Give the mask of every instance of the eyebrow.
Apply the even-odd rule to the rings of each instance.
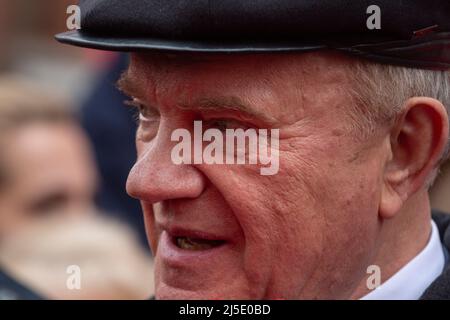
[[[260,120],[268,124],[272,125],[276,123],[276,119],[259,110],[256,109],[249,104],[245,103],[242,99],[236,96],[219,96],[217,97],[203,97],[188,103],[184,101],[180,101],[176,104],[179,109],[193,111],[213,111],[218,112],[231,111],[243,113],[245,118],[257,120]],[[129,96],[143,99],[145,95],[143,89],[138,83],[137,78],[127,70],[121,76],[117,82],[116,86],[120,91]]]
[[[230,111],[239,112],[244,114],[246,118],[253,119],[258,119],[270,124],[277,122],[275,119],[256,109],[250,105],[244,102],[241,98],[234,96],[221,96],[217,97],[205,97],[192,101],[194,102],[189,104],[181,102],[178,103],[178,107],[183,110],[190,110],[195,111],[199,110],[220,112],[221,111]]]
[[[122,74],[116,84],[117,89],[118,89],[123,93],[131,97],[143,98],[145,95],[143,90],[141,86],[139,86],[136,77],[132,75],[129,71],[130,70],[125,70]]]

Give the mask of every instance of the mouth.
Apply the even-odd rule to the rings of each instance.
[[[183,237],[172,237],[172,242],[179,248],[183,250],[192,251],[201,251],[213,249],[225,244],[225,241],[221,240],[211,240],[199,238],[195,238],[182,236]]]
[[[199,270],[213,269],[215,265],[224,259],[224,256],[231,256],[235,254],[234,244],[229,238],[223,234],[209,232],[178,227],[163,227],[160,234],[156,254],[158,260],[159,258],[166,271],[175,268],[179,271],[181,268],[195,272]]]
[[[175,266],[188,265],[192,266],[209,261],[214,257],[217,257],[228,251],[231,247],[231,243],[222,237],[207,233],[181,229],[170,229],[170,231],[164,230],[161,235],[157,252],[169,265]]]
[[[156,260],[156,279],[168,286],[174,288],[183,288],[186,290],[196,290],[208,282],[207,279],[214,279],[222,276],[222,270],[225,265],[234,265],[234,261],[239,261],[241,254],[230,237],[226,237],[223,233],[219,234],[200,232],[184,229],[183,230],[170,228],[161,231],[155,256]]]

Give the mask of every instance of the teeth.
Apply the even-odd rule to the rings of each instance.
[[[186,250],[196,251],[205,250],[215,247],[222,243],[221,241],[206,240],[200,239],[195,239],[187,237],[177,237],[176,240],[176,245],[180,248]]]

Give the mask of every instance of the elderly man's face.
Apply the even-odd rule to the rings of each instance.
[[[327,53],[315,54],[180,56],[134,54],[127,77],[120,83],[141,106],[142,115],[137,135],[138,160],[130,174],[127,186],[128,192],[142,201],[149,240],[156,257],[156,298],[183,299],[240,299],[345,298],[350,296],[363,277],[377,246],[375,239],[380,227],[378,212],[381,191],[383,164],[386,157],[386,138],[382,133],[367,139],[359,138],[352,128],[351,110],[354,106],[348,95],[347,65],[351,60]],[[171,142],[171,132],[184,127],[192,132],[194,120],[201,120],[206,127],[280,129],[278,174],[268,176],[261,175],[258,165],[225,165],[213,164],[174,165],[170,153],[176,142]],[[210,101],[206,108],[202,101]]]

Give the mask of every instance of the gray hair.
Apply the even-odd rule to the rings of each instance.
[[[351,80],[352,86],[350,94],[356,103],[352,111],[353,116],[357,116],[359,120],[355,124],[359,132],[366,136],[374,133],[380,125],[392,125],[402,111],[402,108],[406,100],[413,97],[428,97],[433,98],[441,102],[445,106],[448,115],[450,112],[450,72],[446,71],[417,69],[399,66],[386,65],[367,61],[359,60],[351,66]],[[436,169],[429,178],[428,185],[432,184],[437,174],[439,165],[449,157],[450,149],[450,139],[442,158],[436,165]]]
[[[419,69],[397,66],[387,65],[364,61],[359,61],[353,65],[351,74],[352,80],[351,94],[355,101],[360,114],[358,115],[363,117],[361,128],[366,134],[374,132],[377,126],[381,124],[391,125],[396,119],[401,112],[405,101],[413,97],[428,97],[433,98],[441,102],[445,106],[448,115],[450,112],[450,71],[444,71]],[[444,155],[444,160],[448,156],[450,149],[450,140]]]

